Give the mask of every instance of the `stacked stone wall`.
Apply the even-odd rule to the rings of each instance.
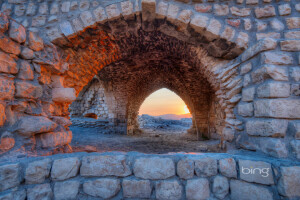
[[[12,200],[19,199],[35,200],[40,198],[49,199],[88,199],[92,198],[111,199],[194,199],[230,199],[234,200],[249,199],[263,200],[280,199],[300,199],[300,163],[282,160],[274,160],[257,156],[255,158],[250,156],[234,156],[226,154],[214,154],[196,155],[186,154],[164,155],[149,155],[133,153],[106,153],[102,154],[96,153],[91,154],[81,153],[75,154],[50,156],[41,158],[22,159],[15,163],[1,163],[0,168],[0,199]]]

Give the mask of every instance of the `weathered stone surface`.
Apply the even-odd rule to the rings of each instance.
[[[18,97],[23,98],[36,99],[41,97],[43,93],[43,90],[41,86],[36,83],[32,82],[24,81],[16,81],[15,85],[16,89],[16,91],[15,96]]]
[[[0,105],[0,127],[3,126],[6,120],[5,107],[5,105],[1,104]]]
[[[259,8],[260,7],[255,8],[255,14],[257,18],[262,18],[271,17],[276,15],[275,8],[271,5],[266,5],[266,6]]]
[[[246,131],[249,135],[258,136],[265,136],[280,137],[284,137],[286,134],[287,129],[288,125],[288,121],[286,120],[274,120],[276,119],[264,120],[260,119],[258,120],[251,120],[246,122]]]
[[[83,157],[81,166],[80,171],[81,176],[120,176],[122,177],[127,176],[131,174],[131,171],[129,167],[126,163],[126,159],[125,156],[124,156],[118,155],[120,156],[89,156]]]
[[[289,51],[293,52],[296,51],[300,51],[300,40],[285,40],[280,42],[281,50],[284,51]]]
[[[189,179],[193,178],[194,174],[194,161],[189,159],[182,159],[178,162],[177,167],[177,173],[180,178],[185,179]]]
[[[15,88],[13,78],[15,77],[8,75],[9,76],[1,75],[0,76],[0,99],[8,100],[13,98],[15,92]]]
[[[39,138],[41,142],[41,146],[45,148],[52,147],[54,147],[64,145],[71,143],[72,137],[72,131],[61,131],[57,132],[52,132],[44,133],[39,135]]]
[[[300,167],[298,166],[292,166],[290,167],[281,167],[281,176],[279,180],[278,186],[278,190],[281,195],[291,198],[299,198],[300,196],[300,184],[299,186],[300,178]]]
[[[142,0],[141,4],[142,10],[142,17],[143,21],[149,21],[155,18],[156,5],[156,1],[154,0]]]
[[[295,154],[298,160],[299,159],[300,161],[300,140],[292,140],[290,143],[292,148],[292,152],[295,153]]]
[[[102,179],[97,179],[92,181],[88,181],[83,184],[83,191],[87,194],[96,197],[100,197],[106,199],[113,197],[119,192],[120,188],[120,180],[116,179],[108,178],[100,178]]]
[[[69,127],[72,123],[70,120],[64,117],[53,116],[52,118],[51,116],[51,120],[60,125],[64,127]]]
[[[230,198],[233,200],[246,200],[253,199],[260,200],[273,199],[273,195],[267,188],[260,186],[252,184],[237,180],[232,179],[230,182],[230,187],[231,193]]]
[[[25,28],[21,25],[14,21],[11,21],[9,28],[9,37],[16,41],[16,42],[20,43],[24,43],[26,40],[26,32]]]
[[[291,70],[291,76],[293,79],[293,80],[297,82],[300,81],[300,68],[298,67],[292,67]]]
[[[9,165],[4,165],[0,166],[0,191],[2,191],[15,187],[19,185],[21,181],[21,173],[20,171],[21,169],[19,164],[7,164]]]
[[[293,59],[291,55],[287,53],[279,52],[266,52],[262,54],[262,58],[264,63],[266,64],[283,65],[288,65],[293,63]]]
[[[23,60],[20,63],[20,67],[18,75],[18,79],[27,80],[33,80],[34,78],[34,74],[32,66],[27,61]]]
[[[200,178],[198,179],[189,180],[187,181],[186,190],[186,198],[189,200],[201,200],[208,199],[210,195],[209,181],[205,178]]]
[[[26,198],[26,190],[24,189],[20,189],[22,190],[14,191],[9,193],[5,193],[0,195],[0,200],[25,200]]]
[[[254,105],[255,109],[255,116],[258,117],[266,117],[281,118],[300,119],[300,100],[296,99],[272,99],[268,100],[259,100],[255,101]]]
[[[81,13],[80,16],[81,19],[85,28],[86,27],[93,25],[95,22],[94,17],[93,19],[92,13],[88,11],[85,11]]]
[[[20,54],[21,50],[21,48],[19,44],[13,41],[8,37],[4,35],[0,35],[0,49],[7,53],[18,55]]]
[[[284,33],[284,37],[287,39],[300,39],[300,31],[289,31]]]
[[[38,185],[37,185],[32,188],[28,188],[27,191],[27,199],[30,200],[51,200],[53,197],[53,193],[51,187],[49,183],[44,184]]]
[[[259,144],[259,150],[267,154],[275,157],[284,158],[288,156],[288,152],[285,144],[281,139],[271,138],[258,138],[260,139]]]
[[[251,12],[251,8],[242,8],[234,7],[234,6],[230,8],[230,10],[232,14],[233,15],[241,17],[244,17],[249,16]]]
[[[279,81],[288,81],[288,72],[286,68],[272,65],[265,65],[251,73],[252,81],[256,83],[261,82],[267,79],[271,79]]]
[[[14,59],[7,54],[1,51],[0,52],[0,72],[8,73],[13,74],[19,73],[18,72],[17,64]]]
[[[19,120],[15,129],[15,132],[25,136],[32,136],[33,134],[49,132],[54,130],[57,126],[57,124],[45,117],[39,116],[28,116],[24,117]]]
[[[120,16],[120,14],[121,14],[119,9],[118,8],[117,4],[112,4],[108,6],[104,9],[106,9],[106,14],[107,12],[108,19],[114,19]]]
[[[234,159],[232,158],[226,158],[219,160],[219,170],[222,175],[227,177],[230,178],[237,178],[236,163]]]
[[[58,102],[71,102],[75,100],[76,98],[75,89],[73,88],[56,88],[52,89],[52,97],[53,101]]]
[[[278,10],[280,15],[287,15],[291,14],[291,8],[289,4],[283,4],[278,6]]]
[[[254,99],[255,91],[255,87],[250,87],[248,88],[244,88],[242,91],[242,101],[249,102],[253,101]]]
[[[257,96],[260,98],[276,98],[289,97],[290,95],[290,85],[289,83],[275,82],[268,82],[261,85],[257,88]]]
[[[218,169],[217,164],[217,160],[213,158],[207,157],[206,158],[202,158],[198,160],[195,160],[195,169],[196,175],[202,177],[213,176],[217,174]]]
[[[31,59],[35,58],[34,57],[34,52],[30,49],[26,47],[23,47],[21,53],[21,57],[28,60]]]
[[[295,139],[300,139],[300,123],[298,122],[299,123],[295,122],[294,122],[292,126],[293,126],[294,129]]]
[[[6,151],[7,151],[13,148],[15,144],[15,140],[13,136],[10,132],[6,131],[2,133],[1,137],[0,150],[5,152]],[[1,117],[1,113],[0,115]]]
[[[228,5],[214,4],[214,14],[218,16],[224,16],[229,14],[229,10]]]
[[[123,194],[125,198],[137,198],[146,199],[151,197],[152,188],[149,180],[140,180],[124,179],[122,183],[123,193]]]
[[[286,22],[288,29],[295,29],[300,28],[300,17],[292,17],[290,18],[286,18]]]
[[[238,104],[238,114],[244,117],[249,117],[253,116],[253,112],[254,108],[253,107],[253,103],[242,103]]]
[[[240,179],[244,180],[248,182],[258,183],[267,185],[271,185],[275,183],[274,182],[272,170],[271,165],[268,163],[259,161],[243,160],[239,160],[240,178]]]
[[[133,170],[136,177],[146,179],[166,179],[175,175],[175,169],[174,162],[169,158],[150,157],[152,158],[139,158],[135,161]]]
[[[3,12],[0,16],[0,32],[4,33],[5,32],[8,30],[9,22],[7,15],[6,16]],[[3,10],[4,9],[0,10],[3,11]]]
[[[226,177],[221,176],[217,176],[213,179],[213,183],[212,190],[214,194],[217,198],[222,199],[228,194],[229,190],[229,183]]]
[[[41,37],[39,37],[36,33],[30,32],[29,35],[29,48],[35,51],[41,51],[44,47],[44,43]]]
[[[80,184],[80,182],[78,181],[66,181],[64,182],[56,182],[54,185],[54,196],[56,200],[63,200],[72,199],[76,199],[76,195],[77,196]]]
[[[157,182],[155,187],[156,189],[156,199],[161,200],[167,200],[169,199],[178,200],[182,198],[182,187],[178,181],[174,180],[172,181],[165,181]]]
[[[66,21],[64,22],[63,22],[59,25],[61,30],[64,35],[68,37],[69,36],[70,36],[74,34],[74,31],[70,22]],[[77,25],[76,27],[78,27]]]
[[[250,70],[251,72],[252,67],[252,63],[251,62],[241,65],[240,71],[241,75],[243,75],[249,72]]]
[[[51,171],[51,178],[54,180],[64,180],[68,179],[77,175],[79,170],[80,162],[79,158],[75,157],[69,157],[71,158],[66,158],[55,160],[54,159],[53,165]]]
[[[27,184],[36,184],[43,183],[48,176],[49,176],[51,165],[51,161],[48,157],[48,159],[44,159],[42,160],[36,161],[29,163],[26,169],[25,174],[25,179]]]
[[[95,17],[97,22],[101,22],[107,19],[107,16],[103,7],[100,6],[94,10],[93,13]]]
[[[277,31],[280,31],[284,29],[284,24],[279,20],[275,18],[276,19],[273,19],[270,23],[270,24],[272,28],[273,29]]]
[[[197,14],[198,15],[194,15],[192,19],[190,24],[191,26],[196,32],[201,33],[202,33],[204,29],[208,24],[208,22],[209,18],[203,15]]]

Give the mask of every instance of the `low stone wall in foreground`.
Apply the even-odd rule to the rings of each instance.
[[[109,153],[79,153],[49,156],[45,157],[20,159],[17,163],[1,163],[0,168],[0,200],[19,200],[27,198],[28,200],[49,199],[130,199],[204,199],[236,199],[240,200],[247,199],[259,200],[278,199],[300,199],[300,163],[288,160],[277,160],[270,158],[223,154],[185,154],[149,155],[132,152],[128,153],[111,152]]]

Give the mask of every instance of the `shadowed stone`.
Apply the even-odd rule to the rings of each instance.
[[[217,160],[213,158],[205,157],[207,158],[202,158],[198,160],[195,160],[195,171],[197,175],[198,176],[202,177],[213,176],[217,174],[218,167],[217,166]]]
[[[77,194],[78,194],[80,183],[79,181],[66,181],[64,182],[56,182],[54,185],[54,196],[56,200],[61,200],[76,199]]]
[[[80,162],[79,158],[75,157],[69,157],[71,158],[66,158],[55,160],[54,160],[51,172],[51,178],[54,180],[64,180],[68,179],[77,175],[79,170]]]
[[[21,168],[19,164],[8,164],[10,165],[6,165],[0,166],[0,191],[3,191],[17,186],[20,184],[21,180],[20,176],[21,174],[20,170]]]
[[[300,167],[298,166],[292,166],[290,167],[281,167],[281,176],[278,183],[278,190],[281,195],[291,198],[295,198],[295,199],[300,197],[300,183],[299,185],[300,179]]]
[[[205,178],[200,178],[198,179],[188,180],[186,186],[186,198],[189,200],[204,200],[209,198],[210,194],[209,181]]]
[[[219,161],[219,169],[221,174],[229,178],[237,178],[236,163],[234,159],[232,158],[225,158],[220,160]]]
[[[156,191],[156,198],[159,200],[169,200],[167,199],[177,200],[181,199],[182,195],[182,187],[179,182],[175,180],[173,181],[163,181],[156,183],[156,187],[155,185]]]
[[[26,169],[25,174],[25,179],[27,184],[34,184],[43,183],[48,176],[49,176],[51,165],[51,160],[49,159],[44,159],[42,160],[36,161],[29,163]]]
[[[177,173],[179,177],[185,179],[189,179],[193,178],[194,174],[194,161],[189,159],[183,159],[179,161],[177,165]]]
[[[14,77],[11,75],[0,75],[0,99],[8,100],[13,98],[15,91],[14,80],[13,82]]]
[[[92,181],[88,181],[83,184],[83,190],[85,193],[95,197],[100,197],[106,199],[110,198],[116,195],[119,191],[121,187],[120,186],[120,180],[116,179],[108,178],[104,178],[100,179],[97,179]]]
[[[51,200],[53,197],[53,193],[51,187],[49,183],[44,184],[38,185],[37,185],[32,188],[28,188],[27,191],[27,199],[30,200]]]
[[[16,22],[12,20],[9,27],[9,37],[11,38],[15,41],[19,43],[24,43],[26,40],[26,31],[24,27]]]
[[[124,197],[127,198],[139,198],[143,199],[150,198],[151,196],[152,188],[149,180],[138,180],[124,179],[122,183],[123,193]]]
[[[213,180],[213,185],[212,190],[214,194],[217,198],[222,199],[228,194],[229,190],[229,183],[226,177],[220,176],[216,176]]]

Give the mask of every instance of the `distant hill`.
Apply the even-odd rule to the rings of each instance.
[[[164,114],[166,115],[152,116],[158,118],[159,118],[159,117],[163,119],[174,120],[179,120],[183,118],[190,118],[192,117],[191,114],[184,114],[180,115],[172,114]]]

